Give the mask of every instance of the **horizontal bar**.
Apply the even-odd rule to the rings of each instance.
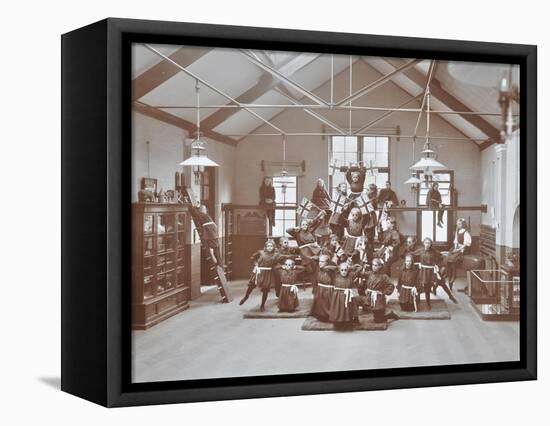
[[[480,211],[486,214],[487,210],[487,205],[480,205],[478,206],[467,206],[449,207],[445,207],[438,210],[451,211]],[[229,203],[221,203],[222,210],[227,209],[252,209],[269,210],[270,208],[264,206],[256,205],[235,204]],[[399,207],[389,208],[385,211],[394,212],[421,211],[438,211],[431,208],[419,206],[417,207]],[[297,208],[297,205],[276,205],[276,209],[292,210]]]
[[[381,137],[384,136],[406,139],[414,139],[415,135],[404,135],[393,133],[376,132],[374,128],[373,131],[369,133],[349,134],[348,132],[345,136]],[[483,142],[490,141],[490,138],[477,138],[458,137],[434,136],[430,135],[428,138],[436,140],[445,140],[466,141]],[[337,136],[343,136],[342,134],[336,133],[294,133],[285,133],[285,136],[290,137],[314,137]],[[280,133],[232,133],[223,135],[230,137],[252,137],[256,136],[261,137],[267,137],[280,136]],[[416,136],[417,139],[422,139],[427,136]]]
[[[261,108],[274,109],[272,108],[305,109],[336,110],[349,110],[384,111],[419,113],[421,108],[402,108],[367,106],[351,106],[347,105],[341,106],[331,105],[327,106],[321,105],[297,104],[257,104],[243,103],[238,105],[232,104],[212,104],[200,105],[201,109],[222,109],[229,108],[234,109]],[[501,113],[477,111],[461,111],[439,110],[431,110],[431,113],[446,115],[475,115],[501,117]],[[150,105],[153,107],[163,109],[196,109],[197,105]],[[519,114],[514,114],[513,117],[519,117]]]

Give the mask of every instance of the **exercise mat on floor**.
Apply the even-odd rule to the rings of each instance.
[[[402,311],[399,302],[396,300],[391,300],[388,302],[387,309],[396,313],[400,319],[436,320],[445,320],[452,319],[446,301],[439,299],[431,299],[431,310],[428,310],[425,301],[421,300],[417,312]]]
[[[365,331],[384,330],[388,329],[388,323],[375,323],[372,314],[364,314],[359,316],[359,322],[350,324],[349,326],[343,327],[335,327],[331,322],[323,322],[311,316],[306,319],[302,325],[301,329],[308,331],[357,331],[361,330]]]
[[[260,311],[260,305],[256,305],[253,309],[243,311],[243,317],[250,319],[276,319],[301,318],[305,318],[310,315],[312,303],[312,298],[299,299],[299,308],[294,312],[280,312],[277,305],[278,301],[276,298],[267,299],[264,312]]]

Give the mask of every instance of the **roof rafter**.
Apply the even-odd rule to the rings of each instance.
[[[236,99],[240,104],[251,104],[270,90],[278,85],[279,81],[270,74],[263,74],[256,84],[245,92],[238,96]],[[301,55],[292,59],[281,67],[281,72],[287,76],[291,76],[301,69],[317,59],[320,55]],[[221,124],[239,111],[239,109],[225,109],[221,108],[202,121],[201,125],[207,129],[213,129]]]
[[[455,111],[474,112],[455,96],[443,88],[440,81],[437,78],[433,77],[430,86],[430,91],[432,96],[445,105],[451,110]],[[461,118],[468,122],[486,135],[491,140],[498,142],[500,138],[500,131],[487,121],[478,115],[472,114],[461,115]],[[402,73],[408,78],[416,84],[422,86],[426,79],[426,76],[416,68],[412,68]],[[393,61],[386,61],[393,65],[394,67]]]
[[[132,84],[132,100],[134,101],[141,98],[181,71],[173,62],[175,62],[184,67],[188,67],[213,49],[190,47],[181,47],[169,56],[170,60],[163,59],[155,65],[133,79]]]
[[[196,125],[188,121],[169,113],[141,102],[133,102],[132,107],[135,111],[155,119],[185,130],[191,135],[196,131]],[[201,131],[201,135],[205,137],[234,147],[237,143],[237,141],[227,136],[211,130]]]
[[[257,126],[247,133],[251,136],[255,136],[252,134],[265,125],[265,124],[262,123]],[[282,109],[282,110],[269,119],[274,120],[278,117],[289,110],[286,109]],[[318,86],[309,92],[316,92],[326,84],[330,81],[328,80],[322,83]],[[347,68],[338,73],[338,74],[333,76],[334,80],[335,79],[342,74],[346,72],[347,72]],[[301,99],[295,99],[295,101],[299,102],[307,96],[303,95]],[[238,142],[240,142],[248,136],[242,136],[242,137],[238,139]],[[354,59],[353,63],[357,62],[359,59],[355,58],[357,59]]]

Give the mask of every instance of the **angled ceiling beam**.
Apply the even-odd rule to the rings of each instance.
[[[366,124],[354,132],[354,134],[359,134],[371,128],[393,114],[399,111],[388,111],[377,118]],[[420,94],[416,96],[399,105],[397,108],[400,109],[404,107],[410,103],[416,101],[424,95]]]
[[[466,133],[451,122],[443,117],[445,121],[446,125],[456,130],[460,134],[464,136],[463,140],[469,141],[479,148],[478,139],[475,139],[470,136],[466,135]],[[415,84],[420,87],[424,87],[423,91],[418,95],[422,97],[422,104],[418,111],[421,114],[424,108],[424,104],[426,99],[425,94],[425,81],[424,84]],[[394,82],[395,86],[412,96],[415,94],[401,86],[398,82]],[[368,60],[363,57],[363,61],[369,66],[376,70],[376,71],[380,72],[377,68],[370,64]],[[392,67],[397,69],[397,66],[391,63],[388,59],[384,59],[385,62]],[[412,82],[412,80],[403,72],[403,77]],[[448,113],[456,113],[453,111],[445,111]],[[425,138],[425,136],[419,136],[420,139]],[[473,113],[474,112],[468,111],[467,114]],[[414,140],[416,137],[415,135],[412,139]],[[402,139],[407,137],[401,136]],[[430,136],[431,140],[436,138],[433,138]],[[436,61],[432,61],[432,65],[433,63]],[[433,113],[437,113],[434,110]],[[453,138],[447,138],[450,140]],[[426,76],[423,77],[426,79]],[[486,139],[481,140],[485,141]],[[435,67],[435,63],[433,66]],[[416,129],[415,134],[416,136]]]
[[[246,57],[249,61],[270,74],[274,77],[289,85],[294,89],[299,92],[303,95],[308,97],[312,100],[320,105],[328,106],[329,104],[321,98],[312,92],[306,89],[297,83],[293,81],[286,76],[278,70],[265,64],[257,58],[254,54],[250,52],[245,50],[241,50],[241,54]]]
[[[427,94],[429,93],[429,89],[432,78],[435,70],[436,64],[436,60],[431,60],[429,67],[427,80],[423,92],[422,97],[422,101],[419,114],[417,120],[413,134],[416,136],[417,132],[427,99]]]
[[[183,68],[189,66],[207,54],[211,49],[198,48],[192,47],[181,47],[169,56],[170,60],[163,59],[158,63],[133,79],[132,84],[132,101],[138,100],[178,73],[180,69],[170,61],[180,64]]]
[[[412,67],[423,60],[418,59],[414,59],[395,69],[395,70],[371,83],[347,97],[334,104],[337,106],[341,106],[347,103],[349,103],[361,97],[389,81],[394,77]]]
[[[251,104],[267,92],[279,84],[279,81],[270,74],[263,74],[255,85],[235,99],[242,104]],[[317,59],[321,55],[300,55],[282,66],[280,70],[285,76],[290,76]],[[202,121],[201,126],[207,129],[213,129],[218,126],[240,110],[238,109],[222,108],[207,117]]]
[[[163,122],[185,130],[191,135],[196,131],[196,126],[195,124],[159,109],[141,102],[134,102],[132,106],[134,110],[142,114]],[[234,139],[216,132],[209,130],[201,131],[201,135],[205,137],[234,147],[238,143]]]
[[[344,131],[337,125],[329,120],[318,113],[313,111],[310,109],[305,108],[302,110],[315,118],[324,124],[330,127],[334,130],[343,135],[348,134]],[[294,99],[291,94],[286,87],[281,86],[281,87],[276,89],[276,91],[285,97],[291,102],[295,105],[300,105],[300,102]]]
[[[444,104],[450,109],[454,111],[460,111],[471,112],[473,111],[452,94],[445,90],[442,86],[439,80],[433,77],[430,86],[431,95]],[[496,142],[500,141],[500,131],[487,121],[482,118],[481,116],[472,114],[461,115],[461,117],[467,121],[486,135],[492,140]],[[416,69],[412,68],[404,72],[403,74],[416,84],[422,87],[424,85],[426,77],[423,73]]]
[[[240,142],[245,139],[248,135],[253,136],[254,136],[253,133],[259,130],[265,124],[260,124],[253,129],[249,131],[247,135],[240,137],[237,142]],[[273,121],[280,116],[286,112],[287,112],[287,109],[283,109],[283,110],[279,112],[272,117],[271,116],[270,121]],[[330,82],[326,81],[325,81],[314,89],[313,88],[313,92],[317,91],[318,90],[324,86],[326,84]],[[347,72],[347,69],[343,69],[345,70],[340,71],[337,75],[333,76],[333,80],[337,78],[344,73]],[[356,59],[355,58],[354,63],[358,61],[360,59]],[[331,74],[332,76],[332,71]],[[304,98],[303,96],[302,99]]]
[[[228,100],[232,103],[236,105],[240,105],[240,103],[230,95],[215,86],[188,69],[175,62],[158,50],[154,48],[148,44],[144,44],[144,46],[153,52],[162,57],[173,64],[177,67],[183,72],[196,80],[197,84],[200,83],[214,91],[222,96]],[[247,111],[282,134],[285,132],[279,128],[265,119],[260,115],[254,111],[247,107],[242,108]]]

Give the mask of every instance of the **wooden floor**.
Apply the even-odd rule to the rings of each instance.
[[[259,293],[257,289],[244,306],[237,305],[246,287],[246,281],[234,281],[230,283],[235,299],[231,304],[218,304],[219,294],[215,288],[209,289],[185,311],[147,330],[133,332],[133,382],[141,382],[313,372],[489,362],[519,360],[519,322],[484,322],[474,313],[466,295],[455,292],[459,305],[451,303],[441,289],[437,295],[448,302],[452,320],[400,320],[391,323],[386,331],[301,331],[302,319],[243,319],[243,310],[258,305]],[[311,298],[311,288],[298,295]],[[454,284],[459,288],[465,284],[463,280]]]

